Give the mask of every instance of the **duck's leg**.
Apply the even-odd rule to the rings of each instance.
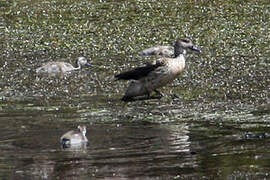
[[[151,99],[152,97],[150,92],[148,90],[147,94],[146,98],[147,96],[147,99]]]
[[[121,100],[127,102],[134,101],[134,98],[133,98],[129,96],[125,96],[121,98]]]
[[[159,99],[162,97],[160,96],[151,96],[149,92],[147,95],[146,93],[146,96],[137,97],[137,98],[130,97],[124,96],[121,100],[125,102],[138,101],[146,100],[155,99]]]
[[[155,92],[158,96],[163,97],[164,96],[160,91],[156,90],[154,90]]]
[[[146,96],[141,96],[134,98],[129,96],[125,96],[120,100],[127,102],[134,101],[147,100],[156,98],[155,97],[150,95],[152,94],[149,92],[148,92],[144,95]]]
[[[163,95],[163,94],[156,90],[154,90],[158,95],[157,96],[153,95],[152,96],[150,92],[147,93],[145,99],[144,97],[145,100],[150,99],[160,99]]]

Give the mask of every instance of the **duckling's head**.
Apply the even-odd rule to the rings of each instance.
[[[85,137],[86,135],[86,130],[87,132],[86,127],[85,125],[80,125],[79,124],[78,129]]]
[[[176,41],[174,46],[175,50],[182,49],[182,52],[180,53],[185,54],[185,51],[183,50],[187,49],[191,49],[191,50],[199,53],[201,52],[200,49],[193,45],[192,41],[190,39],[186,38],[182,38]]]
[[[92,65],[87,61],[88,60],[84,57],[80,57],[77,59],[77,63],[78,67],[84,66],[89,67]]]

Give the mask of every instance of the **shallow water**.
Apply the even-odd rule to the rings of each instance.
[[[90,179],[165,179],[269,179],[270,163],[270,130],[270,100],[269,91],[270,87],[269,34],[269,12],[270,4],[266,1],[151,1],[147,0],[139,1],[37,1],[2,1],[0,8],[0,42],[0,101],[0,173],[1,179]],[[160,90],[166,95],[161,99],[125,103],[120,100],[127,86],[125,82],[113,81],[113,75],[152,60],[156,57],[141,57],[137,53],[144,48],[159,44],[171,44],[175,39],[184,36],[190,37],[204,53],[188,55],[186,71],[172,84]],[[34,70],[44,62],[60,60],[74,64],[76,57],[82,55],[91,60],[92,68],[85,69],[67,74],[64,78],[37,76]],[[85,146],[62,149],[59,142],[61,135],[79,124],[87,125],[89,143]]]

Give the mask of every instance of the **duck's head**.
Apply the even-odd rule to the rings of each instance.
[[[183,50],[189,49],[196,52],[201,53],[200,49],[193,45],[192,41],[190,39],[186,38],[182,38],[180,39],[179,39],[176,41],[174,46],[175,50],[182,49],[182,52],[181,53],[185,54],[185,51]]]
[[[91,65],[87,60],[85,57],[80,57],[77,59],[77,63],[78,67],[83,66],[90,67]]]
[[[80,125],[77,127],[80,132],[85,136],[86,134],[86,130],[87,132],[86,127],[85,125]]]

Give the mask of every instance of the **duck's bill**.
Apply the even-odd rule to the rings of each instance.
[[[201,50],[198,48],[194,46],[190,47],[190,49],[199,53],[201,53]]]
[[[90,67],[93,66],[89,63],[86,63],[85,65],[86,67]]]

